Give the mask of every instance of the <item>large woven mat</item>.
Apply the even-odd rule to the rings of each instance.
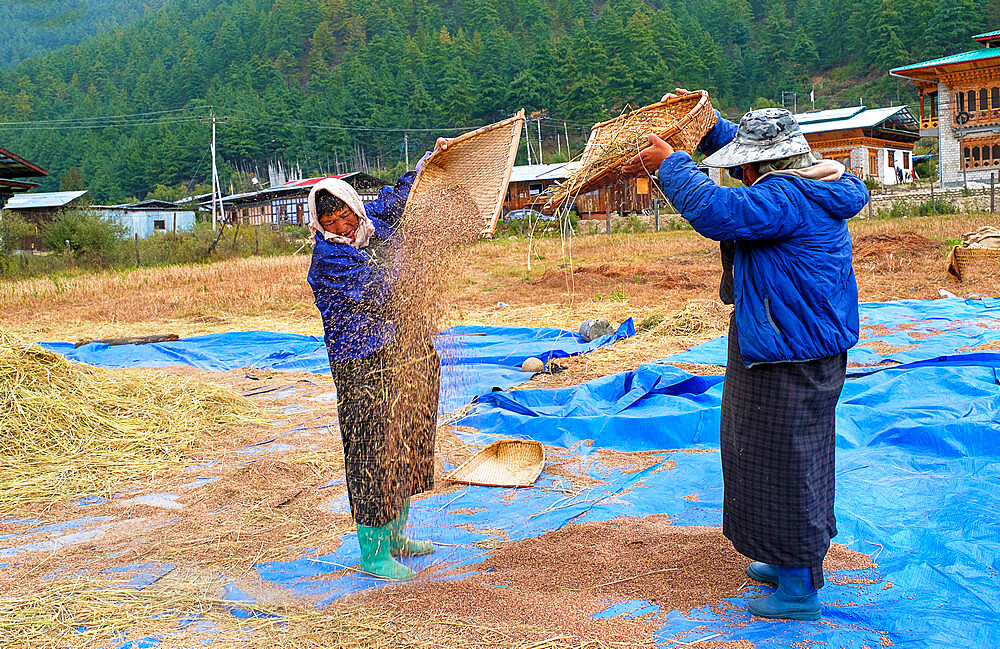
[[[510,177],[513,168],[524,119],[523,109],[513,117],[462,135],[452,140],[447,149],[435,151],[425,163],[415,181],[407,205],[407,213],[414,206],[431,204],[442,196],[454,201],[456,196],[462,196],[469,204],[464,213],[477,215],[482,222],[482,234],[488,236],[493,234],[505,198]]]

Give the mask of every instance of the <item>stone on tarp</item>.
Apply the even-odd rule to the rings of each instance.
[[[533,357],[528,357],[523,363],[521,368],[523,372],[537,373],[544,371],[544,363],[540,359]]]
[[[585,342],[591,342],[596,339],[615,332],[615,328],[607,320],[599,319],[587,320],[582,323],[579,330],[579,334]]]

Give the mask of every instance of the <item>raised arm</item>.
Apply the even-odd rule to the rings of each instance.
[[[789,199],[784,190],[784,182],[777,180],[768,181],[749,187],[720,187],[697,168],[689,155],[683,152],[676,152],[665,159],[658,170],[659,182],[667,198],[699,234],[718,241],[734,239],[748,241],[781,240],[793,235],[802,225],[799,210],[789,209]]]
[[[416,176],[416,170],[404,174],[392,187],[386,186],[381,188],[377,199],[365,204],[365,209],[368,216],[382,221],[389,225],[395,225],[402,216],[406,202]]]

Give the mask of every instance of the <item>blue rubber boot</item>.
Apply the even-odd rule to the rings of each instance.
[[[750,601],[748,607],[751,613],[760,617],[776,619],[789,619],[811,621],[820,619],[821,615],[817,591],[813,588],[810,568],[794,568],[778,566],[778,586],[775,593]]]
[[[422,541],[412,540],[406,537],[403,532],[409,513],[410,502],[407,498],[403,503],[400,514],[390,525],[392,532],[389,549],[390,553],[395,556],[421,556],[429,554],[435,550],[432,541]]]
[[[379,527],[369,527],[358,524],[357,529],[358,539],[361,550],[360,568],[362,572],[381,578],[398,581],[408,581],[416,575],[414,571],[395,560],[390,553],[390,545],[392,533],[392,523]]]
[[[778,566],[756,561],[750,563],[746,571],[747,575],[752,579],[756,581],[766,583],[777,586],[779,582],[778,577]]]

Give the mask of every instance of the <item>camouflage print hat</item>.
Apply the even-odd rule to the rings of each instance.
[[[743,164],[776,160],[803,154],[811,150],[798,124],[790,112],[781,108],[766,108],[749,112],[741,119],[735,139],[703,161],[706,166],[726,168],[737,167]]]

